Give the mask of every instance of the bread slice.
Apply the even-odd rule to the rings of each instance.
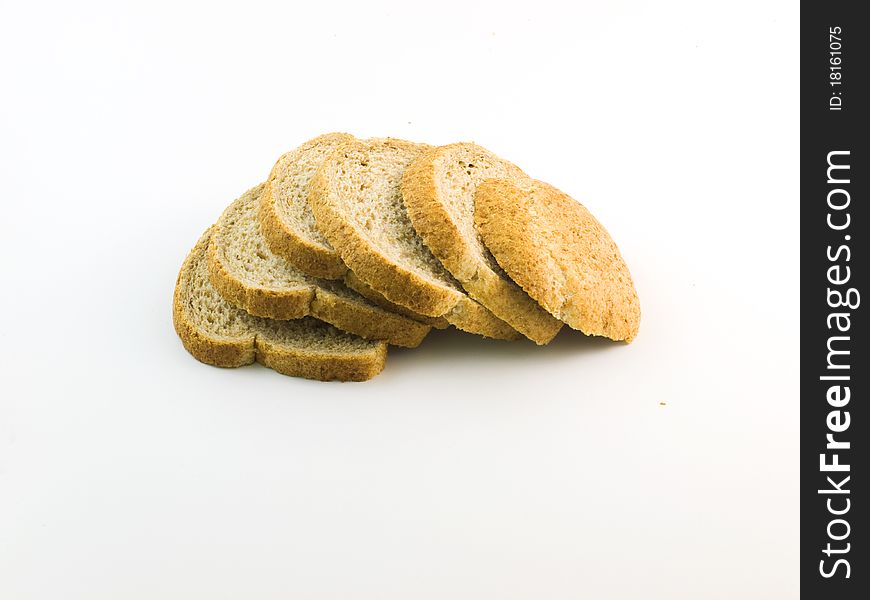
[[[400,186],[403,171],[414,159],[431,147],[395,139],[375,139],[366,141],[354,141],[343,144],[321,164],[310,184],[309,201],[317,226],[357,278],[391,302],[430,317],[443,317],[460,329],[495,338],[516,339],[518,332],[466,296],[458,284],[431,253],[414,230],[401,199]]]
[[[264,237],[272,252],[288,261],[300,270],[314,276],[329,279],[340,279],[348,269],[338,254],[316,227],[314,217],[308,206],[309,183],[321,162],[341,144],[355,139],[352,135],[341,133],[329,133],[310,140],[293,150],[282,155],[273,167],[262,196],[259,214]]]
[[[217,222],[208,247],[208,265],[213,285],[226,300],[256,316],[278,319],[295,319],[310,315],[334,325],[344,331],[369,339],[382,340],[394,345],[416,348],[430,330],[430,326],[388,311],[371,303],[339,282],[319,279],[304,274],[284,259],[273,254],[267,245],[260,229],[258,218],[260,198],[265,186],[261,184],[247,192],[229,206]]]
[[[355,277],[316,226],[315,219],[308,202],[310,180],[320,163],[341,144],[355,139],[351,134],[331,133],[320,136],[281,156],[275,165],[261,195],[259,216],[262,232],[271,251],[289,262],[300,271],[309,275],[326,279],[339,279],[343,277],[348,287],[355,290],[374,303],[394,313],[403,315],[441,329],[450,325],[444,318],[425,316],[390,302]]]
[[[631,341],[637,335],[640,319],[640,304],[628,268],[609,234],[584,206],[566,194],[545,183],[531,180],[521,184],[511,180],[488,180],[477,187],[475,219],[483,241],[506,273],[548,311],[572,327],[590,335],[605,336],[615,340]]]
[[[292,321],[279,321],[256,317],[227,303],[211,285],[207,265],[207,248],[213,229],[209,228],[202,236],[184,261],[178,276],[173,299],[173,319],[176,331],[188,352],[203,363],[223,367],[237,367],[257,361],[283,374],[321,380],[363,381],[372,378],[384,368],[387,344],[377,341],[369,341],[339,331],[334,327],[310,317]]]
[[[489,178],[528,179],[523,171],[480,146],[470,143],[458,143],[433,149],[418,157],[403,174],[402,197],[412,224],[425,243],[443,265],[462,285],[469,295],[537,344],[547,344],[560,330],[562,323],[544,310],[504,273],[482,242],[474,223],[474,193],[478,184]]]

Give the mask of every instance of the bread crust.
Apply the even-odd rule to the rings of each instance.
[[[340,279],[348,269],[336,252],[325,249],[300,236],[293,230],[285,224],[278,214],[278,210],[272,195],[271,185],[267,183],[262,196],[259,217],[262,232],[268,246],[273,253],[284,258],[305,273],[326,279]]]
[[[353,135],[345,133],[328,133],[309,140],[296,149],[282,155],[272,168],[261,201],[259,216],[263,234],[269,247],[276,255],[281,256],[302,271],[316,277],[327,279],[341,279],[347,268],[336,251],[307,238],[285,221],[281,216],[276,197],[273,194],[273,183],[280,174],[279,170],[288,155],[296,155],[325,143],[332,144],[356,140]]]
[[[400,305],[392,303],[372,288],[355,276],[351,270],[345,275],[345,282],[347,286],[374,303],[386,309],[423,322],[436,329],[446,329],[451,325],[465,332],[495,339],[513,341],[522,337],[513,327],[496,317],[486,308],[464,295],[448,313],[440,317],[428,317],[419,315]]]
[[[173,321],[174,327],[185,349],[195,358],[201,362],[215,366],[231,368],[251,364],[255,359],[254,336],[235,338],[220,338],[199,330],[187,317],[184,307],[184,280],[192,267],[192,263],[197,253],[204,252],[212,230],[209,228],[186,257],[178,275],[173,296]]]
[[[382,340],[392,345],[410,348],[418,347],[431,329],[430,325],[359,302],[355,302],[321,288],[315,288],[315,293],[310,305],[310,315],[331,324],[344,331],[355,333],[366,339]]]
[[[458,329],[470,333],[474,333],[486,337],[499,340],[514,341],[522,338],[521,334],[507,323],[498,318],[485,307],[465,295],[451,311],[443,317]]]
[[[368,339],[385,341],[393,345],[413,348],[419,345],[430,330],[430,326],[368,303],[362,298],[355,300],[332,292],[317,284],[317,279],[311,279],[295,288],[276,288],[251,285],[236,275],[222,259],[221,244],[223,230],[234,205],[230,205],[214,226],[207,250],[209,276],[213,286],[226,301],[256,316],[280,320],[290,320],[311,316],[327,322],[346,332]],[[248,193],[255,196],[262,188],[257,186]],[[247,194],[235,202],[244,201]]]
[[[439,192],[436,180],[436,163],[449,151],[467,147],[489,152],[470,143],[456,143],[432,149],[415,160],[405,172],[402,181],[402,197],[413,225],[431,251],[451,274],[459,281],[470,296],[538,345],[549,343],[562,327],[562,323],[544,310],[517,285],[502,274],[495,272],[479,255],[460,230]],[[514,166],[518,176],[526,176],[519,168]]]
[[[407,317],[426,324],[436,329],[447,329],[451,324],[443,317],[429,317],[415,312],[405,307],[389,301],[381,294],[360,280],[352,271],[348,270],[344,277],[343,281],[347,287],[353,290],[371,302],[387,310]]]
[[[439,317],[451,310],[460,300],[462,293],[442,285],[436,285],[380,253],[356,228],[344,218],[337,198],[330,186],[330,179],[336,176],[333,172],[343,153],[353,149],[365,149],[367,145],[386,144],[402,149],[417,149],[422,146],[400,140],[387,139],[368,142],[353,141],[342,145],[320,166],[310,183],[309,201],[319,228],[339,254],[346,265],[364,282],[375,289],[390,301],[427,316]]]
[[[241,336],[217,336],[199,329],[188,316],[185,308],[186,300],[187,280],[195,265],[195,261],[206,260],[207,247],[213,231],[213,227],[207,230],[187,256],[179,272],[173,296],[173,321],[175,329],[186,350],[199,361],[213,366],[233,368],[251,364],[255,360],[283,374],[321,380],[362,381],[370,379],[382,371],[386,357],[386,344],[382,342],[372,342],[370,347],[362,352],[329,353],[305,348],[289,347],[262,336],[254,329]]]
[[[403,176],[401,189],[403,201],[416,231],[422,236],[426,244],[448,271],[461,282],[474,276],[474,258],[461,233],[447,210],[437,197],[435,173],[435,161],[447,150],[460,144],[449,145],[433,148],[413,161]]]
[[[258,337],[256,341],[256,361],[282,374],[323,381],[367,381],[380,373],[384,368],[387,349],[384,343],[378,344],[364,354],[355,354],[351,353],[339,355],[289,347]]]
[[[534,299],[546,310],[572,327],[590,335],[604,336],[616,340],[630,341],[637,335],[640,319],[640,305],[628,268],[608,232],[582,204],[549,184],[532,180],[521,185],[509,180],[492,179],[477,187],[475,219],[483,240],[501,267]]]
[[[220,259],[215,236],[212,237],[207,250],[209,275],[212,284],[221,296],[230,303],[247,311],[252,315],[280,320],[298,319],[310,314],[309,308],[315,294],[313,286],[308,285],[293,289],[273,289],[251,286],[233,276],[229,270]]]

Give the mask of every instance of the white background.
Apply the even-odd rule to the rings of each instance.
[[[798,594],[798,14],[795,2],[548,3],[378,2],[348,3],[214,3],[12,3],[0,4],[0,171],[2,284],[0,342],[0,598],[7,599],[300,598],[329,599],[795,598]],[[329,130],[440,143],[475,140],[584,202],[612,232],[632,271],[644,310],[640,334],[631,346],[586,338],[566,329],[549,347],[491,342],[452,332],[433,333],[418,350],[391,350],[386,370],[369,384],[327,384],[284,377],[259,366],[227,371],[202,365],[185,353],[171,326],[170,301],[178,266],[199,235],[231,200],[264,178],[280,153]]]

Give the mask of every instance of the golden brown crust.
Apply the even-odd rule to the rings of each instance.
[[[371,379],[383,370],[386,358],[386,344],[380,343],[364,354],[357,353],[340,355],[287,347],[264,338],[257,338],[256,344],[257,348],[256,361],[282,374],[323,381],[365,381]]]
[[[251,286],[234,277],[220,259],[220,253],[216,241],[217,237],[213,235],[208,246],[208,267],[211,283],[222,297],[232,304],[244,309],[252,315],[280,320],[289,320],[301,318],[310,314],[309,307],[314,297],[314,286],[307,286],[291,289],[274,289]]]
[[[355,141],[342,145],[318,169],[310,184],[309,201],[319,228],[339,254],[346,265],[364,282],[375,289],[390,301],[427,316],[437,317],[443,315],[455,306],[462,296],[461,292],[433,283],[382,254],[351,224],[343,216],[338,199],[331,189],[330,183],[336,163],[345,151],[358,148],[365,148],[366,143]],[[417,148],[417,144],[392,139],[378,141],[373,143],[391,144],[400,148]]]
[[[324,144],[332,145],[355,140],[353,135],[335,132],[321,135],[305,142],[296,149],[282,155],[272,168],[261,201],[259,216],[266,243],[275,254],[283,257],[305,273],[326,279],[340,279],[347,269],[334,249],[310,239],[290,225],[282,216],[278,198],[273,195],[273,184],[280,176],[280,170],[285,160],[299,158],[300,154]]]
[[[431,327],[415,320],[358,302],[349,301],[344,297],[317,287],[310,308],[311,315],[335,326],[344,331],[351,332],[359,331],[358,335],[367,339],[383,340],[393,345],[411,348],[417,347],[429,332]]]
[[[478,303],[467,297],[463,298],[444,318],[458,329],[468,332],[495,339],[512,341],[521,339],[522,335],[507,323],[498,318],[490,311]]]
[[[461,233],[444,206],[437,198],[435,174],[435,161],[445,150],[456,145],[455,144],[434,148],[417,158],[407,169],[402,180],[402,197],[415,230],[420,234],[426,244],[448,271],[461,282],[473,276],[473,272],[465,272],[465,265],[473,264],[474,259]]]
[[[205,232],[186,258],[179,272],[173,296],[173,324],[185,349],[200,362],[221,367],[237,367],[251,364],[255,360],[283,374],[321,380],[362,381],[372,378],[383,370],[386,357],[386,343],[373,341],[366,351],[340,353],[319,351],[311,348],[290,347],[269,339],[253,328],[243,334],[235,336],[218,336],[201,330],[188,316],[185,306],[190,300],[185,297],[187,283],[196,261],[204,259],[213,230],[213,226]]]
[[[450,273],[460,281],[471,278],[475,271],[475,258],[446,208],[438,199],[435,178],[435,162],[445,151],[463,144],[459,143],[433,148],[410,164],[402,179],[402,197],[414,227],[432,252]]]
[[[201,362],[215,366],[232,368],[250,364],[255,360],[255,336],[235,338],[220,338],[201,331],[186,317],[183,294],[185,280],[193,266],[193,261],[197,254],[204,252],[213,228],[209,228],[186,258],[179,272],[173,296],[173,321],[175,329],[185,348],[192,356]]]
[[[353,290],[374,304],[394,313],[398,314],[428,325],[437,329],[445,329],[449,327],[450,323],[443,317],[430,317],[416,313],[405,307],[391,302],[378,292],[360,280],[352,271],[348,270],[345,275],[343,281],[347,287]]]
[[[469,295],[488,309],[496,317],[505,322],[525,337],[540,345],[548,344],[562,328],[562,322],[554,318],[537,304],[517,285],[489,269],[482,268],[466,287],[468,290],[474,289],[474,293],[469,291]],[[504,320],[499,315],[508,316],[510,320]]]
[[[446,199],[440,197],[436,180],[436,163],[445,153],[455,149],[477,146],[466,143],[458,143],[435,148],[416,159],[405,172],[402,182],[402,197],[414,227],[434,254],[451,274],[459,281],[470,296],[521,333],[538,344],[545,344],[551,341],[562,327],[562,323],[544,310],[517,285],[492,269],[487,263],[478,256],[474,247],[459,229],[445,203]],[[520,169],[511,165],[519,175],[524,175]]]
[[[262,196],[259,214],[261,229],[267,244],[272,252],[284,258],[304,272],[314,276],[326,279],[340,279],[347,270],[346,266],[335,251],[331,251],[313,243],[297,234],[293,229],[286,225],[280,216],[274,199],[272,195],[271,185],[267,183]]]
[[[477,187],[475,219],[483,240],[502,268],[533,298],[552,314],[572,327],[590,335],[601,335],[616,340],[631,341],[637,334],[640,318],[640,306],[629,271],[610,235],[583,205],[557,189],[543,182],[531,181],[521,186],[512,181],[493,179]]]

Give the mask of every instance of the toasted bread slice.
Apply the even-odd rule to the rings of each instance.
[[[404,173],[402,184],[402,197],[412,224],[432,253],[462,285],[468,294],[527,337],[539,344],[547,344],[558,332],[563,324],[543,309],[503,272],[482,242],[474,223],[474,192],[477,185],[487,178],[528,179],[523,171],[480,146],[469,143],[457,143],[432,149],[415,159]]]
[[[416,158],[431,147],[395,139],[346,142],[321,164],[310,184],[309,201],[317,226],[357,278],[391,302],[430,317],[443,317],[462,330],[502,339],[516,339],[519,335],[510,326],[466,296],[461,287],[430,252],[413,228],[401,199],[400,184],[403,171]]]
[[[264,237],[272,252],[288,261],[304,273],[326,279],[340,279],[348,269],[338,254],[316,227],[314,218],[308,206],[309,183],[321,162],[341,144],[355,139],[351,134],[329,133],[310,140],[293,150],[282,155],[273,167],[262,195],[259,216]]]
[[[226,302],[211,285],[207,264],[207,248],[212,232],[211,228],[204,233],[183,263],[177,279],[173,303],[173,319],[176,330],[185,348],[199,361],[221,367],[238,367],[257,361],[283,374],[321,380],[364,381],[380,373],[384,366],[387,348],[384,342],[370,341],[341,332],[334,327],[310,317],[291,321],[279,321],[256,317]]]
[[[382,340],[394,345],[409,347],[416,347],[430,330],[430,326],[386,310],[368,301],[339,282],[319,279],[304,274],[284,259],[273,254],[264,240],[257,217],[263,184],[248,191],[226,209],[216,224],[208,248],[208,264],[213,285],[226,300],[256,316],[278,319],[295,319],[310,315],[334,325],[344,331],[369,339]]]
[[[613,240],[605,229],[584,206],[566,194],[545,183],[531,180],[521,184],[511,180],[487,180],[477,187],[475,219],[483,241],[504,271],[549,312],[572,327],[590,335],[604,336],[616,340],[630,341],[637,335],[640,319],[640,305],[629,270]]]

